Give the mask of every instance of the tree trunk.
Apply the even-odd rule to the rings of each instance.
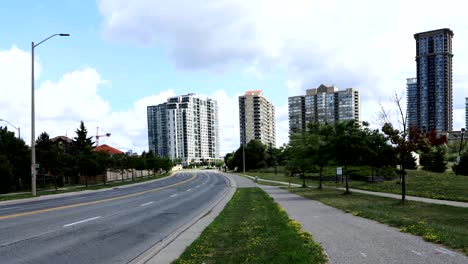
[[[320,166],[319,177],[319,185],[318,189],[322,189],[322,178],[323,166]]]
[[[345,179],[345,183],[346,189],[345,194],[350,194],[349,187],[349,183],[348,176],[349,178],[348,174],[347,167],[346,164],[344,168]]]
[[[305,174],[303,171],[302,173],[303,184],[302,187],[305,188],[306,187],[305,178]]]
[[[405,171],[404,162],[402,162],[401,169],[401,177],[402,193],[402,203],[406,202],[405,201],[406,191],[406,180]]]

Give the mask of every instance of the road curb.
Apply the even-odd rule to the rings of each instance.
[[[198,238],[203,231],[220,213],[231,199],[237,189],[236,182],[227,175],[222,173],[222,176],[227,178],[229,182],[228,190],[217,200],[211,203],[208,207],[184,224],[182,225],[164,239],[147,250],[128,263],[135,264],[159,264],[170,263],[178,258],[190,244]]]

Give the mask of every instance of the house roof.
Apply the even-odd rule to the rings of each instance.
[[[95,148],[94,147],[94,151],[99,152],[99,151],[106,152],[113,155],[116,154],[123,154],[125,153],[115,148],[109,146],[105,144],[103,144],[99,146]]]

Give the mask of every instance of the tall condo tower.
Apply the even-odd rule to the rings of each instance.
[[[199,162],[211,160],[219,158],[218,112],[216,101],[208,98],[205,99],[197,97],[193,94],[185,95],[168,98],[166,103],[147,107],[148,133],[149,149],[159,156],[165,156],[174,160],[180,159],[185,163]]]
[[[240,144],[246,144],[254,139],[260,140],[263,144],[268,145],[276,146],[275,121],[275,109],[272,103],[267,100],[263,95],[261,90],[255,90],[251,91],[247,91],[244,96],[239,96],[239,111],[240,133]]]
[[[447,28],[414,34],[416,42],[416,52],[417,80],[416,96],[407,103],[416,108],[416,112],[407,119],[412,121],[408,124],[417,128],[424,132],[428,132],[434,130],[440,133],[444,133],[452,131],[453,123],[452,68],[452,45],[453,31]]]

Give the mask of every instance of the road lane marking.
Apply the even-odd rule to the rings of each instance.
[[[145,203],[140,205],[140,206],[144,206],[154,203],[152,200],[151,202]]]
[[[0,210],[6,210],[11,209],[18,208],[21,206],[16,206],[12,207],[0,208]]]
[[[75,225],[86,222],[101,218],[101,216],[96,216],[98,217],[95,217],[87,219],[72,223],[64,225],[63,227],[67,227]]]
[[[365,258],[368,256],[364,253],[362,252],[360,254]]]
[[[185,191],[188,191],[186,192],[193,190],[191,188]]]
[[[80,203],[69,205],[49,208],[14,214],[8,215],[0,216],[0,220],[7,219],[34,214],[55,211],[60,210],[77,207],[86,205],[90,205],[104,202],[117,200],[131,197],[143,194],[160,190],[169,188],[171,187],[180,185],[195,179],[197,175],[193,174],[192,178],[170,185],[164,186],[152,189],[131,194],[120,196],[93,201]]]
[[[174,197],[178,195],[179,194],[174,194],[169,197]]]
[[[413,253],[419,256],[422,256],[423,254],[419,252],[412,250],[411,249],[412,253]]]
[[[197,185],[196,188],[198,188],[202,185]]]
[[[453,256],[457,255],[455,253],[444,248],[439,247],[435,249],[435,250],[440,252],[444,254],[451,255],[449,256]]]

